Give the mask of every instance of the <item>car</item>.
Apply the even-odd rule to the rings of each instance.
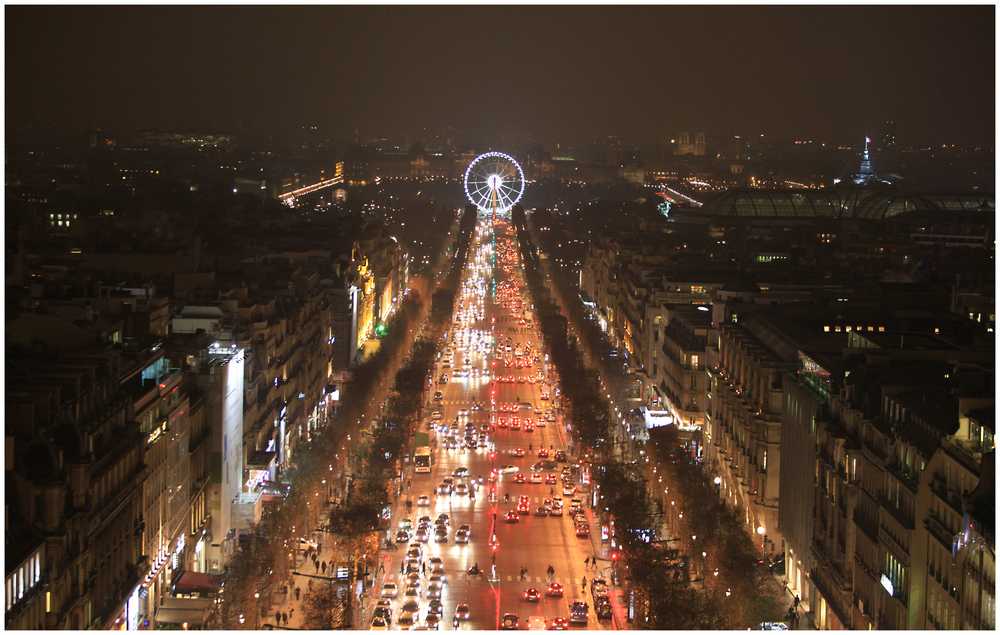
[[[439,630],[440,626],[440,617],[435,614],[429,614],[425,616],[424,624],[428,629],[433,630]]]
[[[553,582],[548,585],[546,592],[546,596],[553,597],[563,597],[565,588],[562,584]]]
[[[586,624],[589,620],[589,605],[585,602],[574,601],[570,608],[570,614],[569,621],[572,623],[582,623]]]
[[[595,599],[602,598],[608,598],[608,593],[607,580],[603,578],[597,578],[592,580],[590,584],[592,597],[594,595]]]
[[[430,500],[428,496],[426,495],[422,495],[418,497],[418,501],[417,502],[418,506],[429,506],[430,504]]]
[[[434,400],[439,400],[443,399],[443,393],[440,391],[436,391],[433,396]]]
[[[422,543],[426,543],[429,539],[429,534],[427,530],[423,528],[417,530],[415,536],[416,540]]]
[[[449,514],[445,513],[440,513],[435,522],[435,524],[443,524],[447,525],[450,524],[450,518]]]
[[[554,457],[557,462],[567,462],[567,456],[565,451],[561,450],[556,451]]]
[[[414,599],[408,599],[404,601],[401,611],[406,612],[410,612],[416,614],[419,610],[419,602]]]
[[[414,612],[403,611],[397,620],[397,626],[401,629],[408,628],[413,626],[417,616]]]
[[[540,447],[537,454],[538,458],[548,458],[549,452],[549,450],[543,447],[541,449]]]
[[[549,473],[545,475],[545,483],[550,485],[554,485],[557,483],[557,479],[556,475],[552,473]]]
[[[541,484],[543,481],[543,477],[541,473],[537,472],[531,474],[530,481],[533,484]]]
[[[569,625],[567,618],[561,616],[557,616],[550,622],[549,626],[549,630],[567,630]]]
[[[398,588],[396,584],[392,582],[388,582],[382,585],[381,596],[385,598],[391,597],[394,598],[398,596]]]
[[[553,504],[549,512],[549,516],[563,516],[563,506],[560,504]]]
[[[375,616],[377,617],[373,617],[369,630],[388,630],[388,623],[385,619]]]
[[[538,418],[535,424],[538,427],[545,427],[548,425],[543,417],[538,417]]]
[[[379,599],[374,612],[373,615],[377,617],[381,617],[391,623],[392,608],[390,600],[384,599]]]
[[[549,507],[545,505],[540,505],[536,507],[535,516],[547,516],[549,513]]]
[[[428,588],[441,588],[446,582],[446,576],[443,574],[433,574],[428,579]]]
[[[519,503],[517,507],[517,513],[521,515],[526,515],[530,514],[530,503]]]
[[[433,599],[429,601],[427,608],[428,614],[432,614],[441,615],[443,612],[443,605],[440,599]]]
[[[467,524],[461,524],[458,529],[464,531],[471,537],[472,533],[471,525]]]
[[[456,494],[461,495],[467,495],[469,492],[469,486],[463,483],[456,486]]]
[[[507,523],[511,523],[515,524],[519,522],[519,516],[518,512],[512,510],[505,515],[505,519]]]
[[[519,472],[519,467],[512,465],[503,465],[498,468],[498,472],[501,474],[515,473]]]
[[[457,530],[455,537],[455,543],[460,544],[467,544],[469,541],[468,533],[463,530]]]
[[[583,524],[579,524],[576,528],[576,536],[582,538],[589,537],[590,533],[589,525]]]
[[[439,495],[449,495],[451,492],[451,486],[443,483],[436,487],[435,492]]]
[[[530,587],[525,590],[523,597],[524,601],[531,601],[536,602],[540,601],[541,596],[537,588]]]
[[[573,496],[576,492],[576,488],[575,484],[571,483],[565,483],[563,486],[563,490],[562,492],[564,497]]]
[[[466,477],[469,476],[469,471],[467,467],[459,467],[452,471],[452,476],[456,478]]]
[[[428,587],[425,593],[425,597],[428,599],[441,599],[442,589],[439,587]]]
[[[436,556],[430,558],[429,562],[431,571],[431,574],[444,574],[445,570],[443,562],[441,558]]]
[[[410,537],[408,531],[402,529],[397,531],[396,536],[396,542],[399,543],[407,542]]]
[[[467,408],[463,408],[458,411],[458,416],[461,417],[468,417],[469,415],[469,411]]]
[[[518,615],[514,613],[505,613],[501,621],[500,630],[519,630]]]
[[[515,448],[510,451],[510,455],[512,456],[519,457],[523,457],[525,453],[523,449],[524,448]]]
[[[517,473],[514,477],[514,482],[517,483],[525,483],[526,481],[524,474]]]
[[[609,619],[613,617],[613,611],[611,602],[605,597],[595,599],[595,604],[594,608],[598,619]]]
[[[405,579],[408,587],[409,586],[415,585],[419,587],[422,581],[419,573],[414,572],[406,575]]]
[[[468,604],[462,604],[457,605],[455,613],[455,619],[466,620],[470,618],[470,608]]]
[[[299,538],[299,546],[301,550],[306,551],[310,549],[316,550],[318,545],[316,541],[304,538]]]
[[[540,406],[536,406],[533,411],[534,413],[539,415],[543,413],[543,411],[541,407]]]

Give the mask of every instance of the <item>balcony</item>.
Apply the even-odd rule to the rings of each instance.
[[[924,526],[933,537],[946,549],[950,551],[952,547],[952,535],[942,523],[934,515],[928,515],[924,521]]]

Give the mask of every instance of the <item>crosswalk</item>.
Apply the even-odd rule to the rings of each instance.
[[[507,582],[514,582],[535,583],[541,585],[552,582],[561,584],[565,587],[570,587],[574,584],[580,584],[580,579],[570,580],[563,577],[555,576],[551,580],[546,576],[536,576],[526,575],[522,577],[514,575],[501,576],[501,579]],[[489,576],[488,571],[478,575],[471,575],[467,573],[449,574],[449,579],[453,581],[478,581]]]

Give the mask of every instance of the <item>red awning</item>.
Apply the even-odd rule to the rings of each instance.
[[[174,585],[174,591],[178,593],[188,593],[192,592],[209,593],[213,593],[217,592],[221,589],[222,579],[223,575],[189,571],[185,571]]]

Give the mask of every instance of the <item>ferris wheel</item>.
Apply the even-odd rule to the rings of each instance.
[[[482,211],[508,211],[521,197],[524,190],[524,175],[522,169],[514,159],[506,154],[498,152],[489,152],[476,157],[469,166],[465,175],[465,191],[470,202]]]

